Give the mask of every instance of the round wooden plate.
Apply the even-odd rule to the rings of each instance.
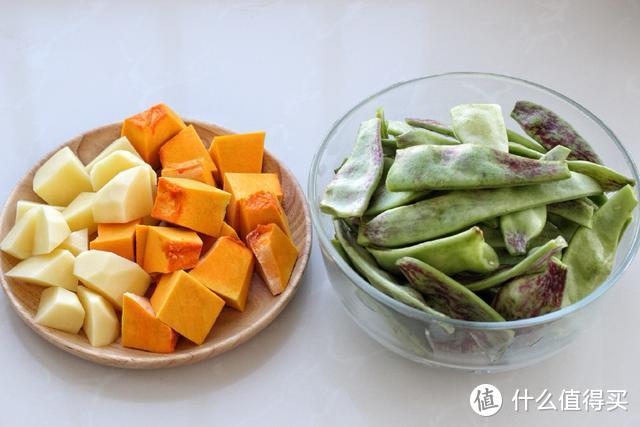
[[[38,325],[33,320],[43,288],[8,278],[4,274],[19,261],[6,254],[0,252],[0,282],[11,304],[20,317],[37,333],[52,344],[72,354],[96,363],[125,368],[143,369],[166,368],[194,363],[223,353],[250,339],[272,322],[292,298],[298,288],[309,257],[312,237],[310,216],[304,195],[292,173],[270,154],[265,151],[263,171],[275,173],[279,175],[284,194],[284,209],[287,215],[294,241],[300,253],[287,288],[281,295],[274,297],[258,275],[254,273],[246,309],[242,313],[230,308],[224,309],[205,342],[198,347],[181,337],[175,352],[170,354],[151,353],[122,347],[119,340],[107,347],[92,347],[83,333],[75,335]],[[32,189],[32,180],[35,172],[45,160],[64,146],[69,146],[79,157],[86,164],[120,135],[121,123],[114,123],[86,132],[57,148],[34,166],[19,182],[7,200],[0,219],[0,240],[4,237],[14,224],[17,200],[41,201]],[[205,144],[208,145],[214,136],[233,133],[223,128],[196,121],[187,121],[193,125]]]

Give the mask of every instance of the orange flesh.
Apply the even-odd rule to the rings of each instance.
[[[190,273],[197,280],[223,298],[228,305],[240,311],[245,309],[254,266],[254,261],[251,251],[239,240],[232,237],[220,237],[208,253]]]
[[[181,270],[163,276],[157,286],[150,300],[152,306],[157,314],[157,318],[180,334],[198,345],[202,344],[211,330],[224,306],[224,301],[187,273]]]
[[[159,353],[169,353],[174,352],[178,337],[176,333],[168,326],[157,319],[154,311],[148,299],[131,293],[125,293],[123,297],[122,324],[122,333],[121,342],[124,347],[134,348]]]
[[[298,250],[291,240],[279,227],[274,224],[258,225],[247,237],[247,242],[258,262],[258,271],[264,282],[269,288],[273,295],[279,294],[285,290],[287,286],[298,256]]]
[[[248,197],[239,201],[238,211],[240,231],[243,238],[258,225],[263,225],[273,223],[280,227],[289,237],[291,235],[286,215],[282,207],[276,197],[272,193],[261,191],[251,195]]]
[[[135,253],[135,246],[136,226],[140,223],[140,219],[128,223],[122,224],[98,224],[98,235],[94,240],[90,242],[90,249],[105,251],[114,253],[120,256],[133,261]]]

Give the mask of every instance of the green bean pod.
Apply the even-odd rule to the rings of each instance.
[[[517,156],[485,146],[470,144],[462,144],[455,146],[421,145],[402,149],[397,151],[395,160],[388,173],[386,185],[390,191],[422,191],[431,189],[436,190],[481,189],[533,184],[570,178],[570,172],[565,161],[535,160]]]
[[[375,118],[362,123],[351,155],[338,171],[331,182],[327,186],[320,204],[321,211],[336,217],[358,217],[363,215],[377,186],[383,171],[383,154],[381,144],[380,131],[381,123],[380,119]]]
[[[568,265],[567,290],[563,301],[563,305],[574,303],[588,295],[604,281],[610,273],[612,269],[619,240],[629,217],[639,202],[630,186],[625,186],[610,197],[608,201],[593,214],[592,228],[581,227],[576,231],[563,258],[563,262]]]
[[[598,194],[602,191],[598,183],[591,178],[577,173],[572,173],[569,179],[527,186],[468,191],[454,191],[409,205],[391,209],[380,214],[363,224],[362,234],[369,244],[384,247],[396,247],[425,241],[452,233],[485,220],[521,210],[567,200]]]
[[[404,257],[413,257],[430,265],[446,274],[453,274],[463,271],[483,273],[494,271],[499,265],[498,257],[494,249],[484,241],[483,234],[479,227],[473,227],[463,232],[440,239],[433,240],[409,247],[393,249],[385,249],[367,248],[374,257],[380,266],[388,271],[399,272],[396,261]]]

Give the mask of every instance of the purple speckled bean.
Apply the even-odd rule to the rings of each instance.
[[[502,270],[495,274],[486,278],[466,285],[468,289],[476,292],[487,289],[505,282],[516,277],[537,271],[544,266],[551,257],[560,253],[568,245],[563,237],[559,236],[554,239],[539,247],[532,249],[527,257],[517,264],[510,268]]]
[[[601,163],[600,159],[587,141],[577,133],[575,129],[567,122],[554,112],[538,104],[528,101],[518,101],[515,105],[511,113],[511,117],[516,121],[528,135],[549,150],[558,145],[562,145],[571,149],[570,159],[586,160],[596,163]]]
[[[476,144],[493,148],[504,152],[508,152],[508,138],[500,104],[462,104],[454,107],[450,110],[452,122],[452,127],[456,138],[465,144]]]
[[[381,119],[375,118],[362,123],[351,155],[337,172],[333,179],[326,188],[320,206],[322,211],[336,217],[359,217],[363,215],[376,188],[383,172],[383,152],[381,144]]]
[[[551,258],[543,272],[519,277],[510,281],[501,288],[492,305],[495,310],[508,320],[516,320],[534,317],[558,310],[561,306],[566,283],[567,271],[567,266],[555,258]]]
[[[438,270],[423,262],[411,257],[403,257],[397,261],[397,266],[412,286],[424,295],[427,304],[442,313],[456,319],[475,321],[505,321],[500,315],[478,296],[450,277]]]
[[[457,146],[419,145],[396,151],[396,158],[388,173],[386,185],[390,191],[422,191],[431,189],[442,190],[495,188],[518,185],[528,185],[570,178],[570,172],[565,161],[550,161],[530,159],[514,155],[484,146],[472,144],[462,144]]]

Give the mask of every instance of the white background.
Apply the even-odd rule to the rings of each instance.
[[[614,130],[636,159],[640,159],[640,1],[335,2],[331,0],[308,2],[254,0],[233,2],[122,2],[0,2],[0,197],[2,201],[29,166],[57,145],[85,130],[119,120],[162,100],[184,116],[214,122],[237,131],[267,130],[267,148],[288,164],[305,188],[311,156],[334,120],[362,98],[394,82],[423,75],[458,70],[490,71],[523,77],[554,88],[586,106]],[[188,367],[161,371],[135,372],[99,367],[57,350],[30,331],[0,296],[0,426],[40,426],[56,424],[78,426],[135,425],[431,425],[636,425],[640,423],[638,268],[637,260],[621,281],[607,294],[596,326],[561,354],[532,368],[488,377],[426,368],[395,356],[365,336],[347,316],[329,285],[316,245],[301,290],[283,314],[254,340],[223,356]],[[517,387],[539,393],[547,387],[557,400],[562,389],[627,388],[630,413],[515,413],[510,399]],[[482,419],[469,409],[469,391],[486,381],[503,390],[504,409],[491,419]]]

